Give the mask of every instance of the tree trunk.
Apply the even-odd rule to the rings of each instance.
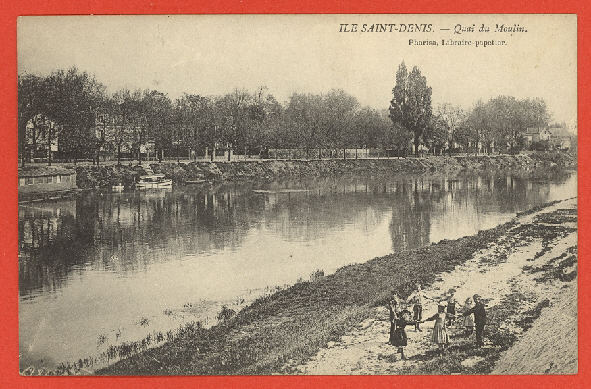
[[[216,150],[215,146],[212,147],[211,157],[211,161],[212,163],[215,159],[216,154]]]
[[[48,131],[49,134],[48,139],[48,166],[51,166],[51,138],[52,140],[51,126],[49,126]]]
[[[122,145],[118,144],[117,149],[117,165],[121,165],[121,146]]]
[[[228,151],[228,154],[227,159],[229,163],[231,160],[231,150],[233,149],[228,148],[227,153]]]
[[[420,141],[418,133],[415,133],[414,139],[415,151],[415,156],[418,157],[419,155],[419,147]]]
[[[343,152],[343,160],[346,160],[346,150],[344,147]]]

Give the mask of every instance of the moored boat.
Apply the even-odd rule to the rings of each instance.
[[[172,179],[167,179],[164,174],[154,174],[152,175],[141,176],[139,180],[136,184],[136,189],[149,189],[168,188],[172,188]]]
[[[199,184],[204,183],[207,181],[204,179],[196,179],[192,180],[187,180],[186,179],[185,184],[189,185],[192,184]]]

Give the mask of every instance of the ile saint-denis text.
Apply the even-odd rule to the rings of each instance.
[[[438,29],[432,24],[411,24],[379,23],[369,24],[365,23],[361,24],[351,23],[341,23],[339,26],[339,32],[366,33],[390,33],[394,32],[409,33],[429,33],[434,32]],[[491,32],[498,33],[506,33],[510,34],[517,33],[527,33],[527,27],[516,24],[510,25],[497,23],[492,28],[488,25],[482,24],[478,26],[474,24],[469,25],[455,24],[453,28],[441,27],[437,30],[443,31],[453,31],[454,34],[459,35],[467,33],[487,33]]]

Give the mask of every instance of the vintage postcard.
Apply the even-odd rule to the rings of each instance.
[[[373,375],[574,374],[578,373],[577,302],[577,16],[568,14],[380,15],[245,15],[25,16],[18,18],[18,280],[19,370],[21,375]]]

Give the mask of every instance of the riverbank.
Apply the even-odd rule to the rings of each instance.
[[[487,324],[485,330],[485,347],[474,348],[474,335],[467,337],[460,322],[450,327],[450,346],[443,356],[439,356],[430,340],[430,324],[422,333],[408,329],[409,345],[405,351],[408,359],[401,360],[395,349],[384,342],[389,326],[386,308],[377,307],[368,319],[337,341],[320,350],[314,357],[302,364],[285,366],[288,370],[298,374],[575,374],[577,370],[577,254],[576,203],[572,199],[517,218],[512,226],[500,239],[451,272],[440,274],[439,279],[424,291],[436,301],[452,293],[460,303],[474,293],[480,294],[487,303]],[[424,307],[428,317],[437,311],[436,302],[430,302]]]
[[[576,200],[548,205],[519,216],[510,222],[478,234],[451,241],[446,240],[420,249],[403,251],[371,260],[365,263],[343,267],[334,274],[303,282],[256,301],[237,314],[224,316],[221,323],[209,329],[196,325],[186,328],[176,339],[123,360],[96,373],[105,375],[230,374],[349,374],[438,374],[442,373],[479,374],[490,373],[501,354],[506,351],[548,306],[553,308],[553,294],[565,286],[576,291]],[[395,350],[385,344],[388,326],[383,306],[392,290],[402,297],[407,296],[418,281],[435,299],[453,291],[460,301],[464,294],[480,292],[489,306],[488,345],[482,349],[473,349],[471,340],[458,338],[451,352],[441,357],[436,356],[428,342],[428,331],[420,333],[427,341],[411,338],[409,343],[422,346],[414,351],[409,345],[410,363],[396,360]]]
[[[133,187],[140,175],[144,175],[148,167],[155,173],[162,173],[176,184],[182,184],[192,181],[214,182],[221,181],[233,181],[259,179],[269,180],[285,178],[342,175],[369,175],[376,176],[383,175],[431,173],[454,174],[462,172],[490,172],[494,171],[513,172],[527,172],[574,168],[577,164],[576,154],[565,152],[550,152],[515,155],[447,156],[432,156],[419,158],[324,160],[274,160],[217,162],[181,162],[145,163],[141,165],[123,165],[79,166],[75,167],[77,175],[77,186],[81,189],[110,188],[114,185],[122,184],[128,189]]]

